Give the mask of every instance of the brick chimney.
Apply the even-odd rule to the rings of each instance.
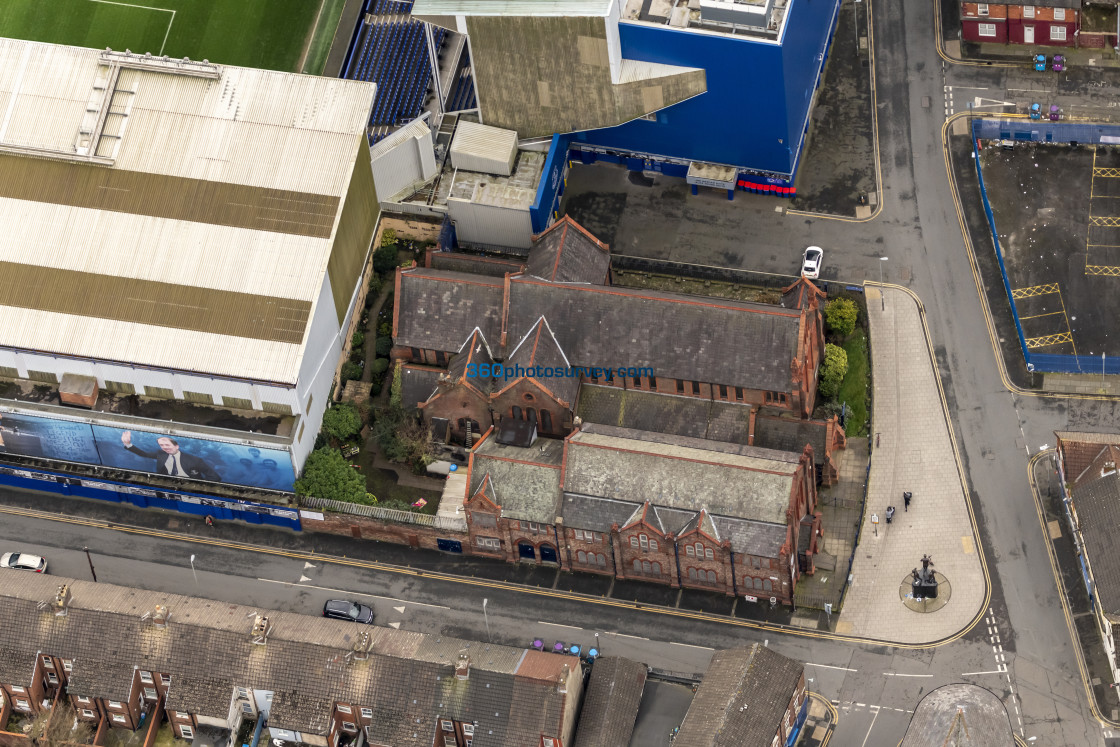
[[[469,677],[470,659],[466,650],[464,650],[459,652],[455,667],[455,677],[460,680],[467,680]]]

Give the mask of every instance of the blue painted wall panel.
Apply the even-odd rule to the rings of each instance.
[[[569,135],[554,135],[546,159],[534,204],[529,208],[533,233],[540,233],[550,225],[553,211],[558,208],[559,198],[562,194],[567,172],[567,165]]]
[[[834,25],[840,0],[793,0],[788,8],[783,45],[742,38],[633,23],[619,23],[623,58],[627,59],[702,68],[706,71],[707,93],[660,111],[655,122],[638,120],[616,127],[574,134],[574,142],[667,157],[729,164],[752,170],[792,174],[812,98]]]

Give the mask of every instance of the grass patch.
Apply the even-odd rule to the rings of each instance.
[[[168,55],[225,64],[288,71],[294,71],[319,8],[318,3],[305,0],[116,0],[112,3],[101,0],[3,0],[0,4],[0,36],[85,47]]]
[[[866,436],[868,431],[867,423],[868,417],[869,354],[866,334],[863,329],[858,329],[843,342],[842,346],[848,357],[848,369],[837,396],[837,402],[846,402],[851,411],[845,430],[848,436]]]
[[[322,75],[324,66],[337,30],[345,4],[345,0],[322,0],[324,4],[320,18],[309,47],[307,56],[302,71],[307,74]]]

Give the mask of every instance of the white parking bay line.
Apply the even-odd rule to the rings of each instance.
[[[570,629],[577,630],[583,630],[583,628],[575,626],[566,625],[543,621],[538,621],[538,624]]]
[[[819,667],[837,670],[853,672],[858,672],[858,670],[850,668],[837,666],[827,665],[814,663],[810,662],[806,662],[806,665]]]
[[[308,584],[296,583],[258,577],[256,580],[264,582],[280,584],[291,586],[298,586],[301,588],[312,588],[332,592],[336,592],[343,595],[365,597],[385,600],[420,606],[450,610],[448,606],[423,603],[407,600],[358,592]]]

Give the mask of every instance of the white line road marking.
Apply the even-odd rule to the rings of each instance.
[[[694,648],[704,650],[713,651],[714,649],[710,647],[688,644],[681,643],[675,642],[671,642],[670,645],[674,645],[678,646]]]
[[[305,584],[300,584],[301,588],[312,588],[352,596],[358,596],[399,602],[407,604],[450,610],[450,607],[404,600],[395,598],[345,590],[328,587]],[[264,582],[293,586],[297,585],[295,583],[258,577],[256,580]]]
[[[999,645],[998,647],[998,651],[1001,652],[1003,651],[1002,646],[1003,645]]]
[[[958,85],[956,86],[950,86],[949,89],[964,90],[991,90],[987,87],[960,86]]]
[[[911,674],[897,673],[883,672],[884,676],[912,677],[932,677],[932,674]]]
[[[583,628],[576,626],[572,626],[543,621],[538,621],[538,624],[551,626],[555,627],[566,628],[576,630],[583,630]]]
[[[838,670],[853,672],[859,672],[855,669],[837,666],[820,664],[808,662],[807,661],[806,665]]]
[[[304,575],[301,575],[301,576],[298,582],[299,583],[301,584],[307,581],[311,580],[311,578]]]
[[[406,611],[406,607],[403,605],[399,606],[396,606],[392,609],[397,612],[402,614]]]
[[[867,704],[858,702],[854,704],[858,707],[866,707],[866,705]]]
[[[992,647],[993,651],[993,655],[994,654],[998,653],[999,649],[994,645]]]
[[[878,715],[878,711],[876,711],[873,716],[871,724],[869,726],[868,731],[860,747],[866,747],[870,734]]]
[[[985,675],[988,674],[1001,674],[1005,672],[1001,668],[996,670],[984,671],[971,672],[967,673],[962,673],[961,676]]]
[[[648,638],[618,633],[605,633],[605,635],[612,635],[617,637],[621,637],[648,641]]]
[[[388,625],[393,628],[399,630],[400,628],[401,623],[399,622],[392,622],[388,623]]]
[[[873,705],[869,706],[869,708],[872,712],[878,713],[878,712],[882,707],[878,705]]]
[[[309,562],[305,562],[304,566],[304,570],[318,567],[314,565]]]

